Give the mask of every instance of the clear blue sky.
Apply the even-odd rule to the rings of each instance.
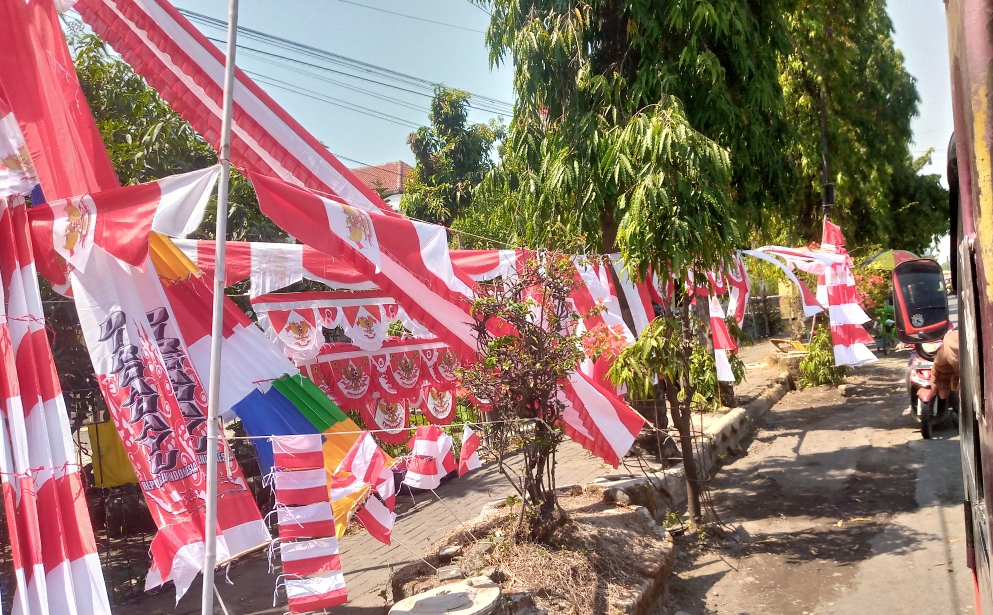
[[[512,73],[507,68],[491,72],[483,37],[490,17],[467,0],[252,0],[240,3],[240,25],[410,75],[510,103],[512,99]],[[409,90],[425,93],[424,87],[413,87],[396,79],[386,79],[337,64],[330,64],[299,54],[290,54],[264,43],[243,39],[244,46],[289,55],[309,63],[325,65],[340,72],[327,72],[239,50],[238,66],[389,117],[371,117],[335,104],[319,101],[266,83],[259,84],[325,144],[349,166],[357,166],[355,161],[374,164],[399,159],[414,162],[405,140],[414,127],[427,123],[429,97]],[[177,7],[227,20],[227,0],[172,0]],[[338,83],[329,83],[274,65],[273,61],[323,76]],[[457,26],[449,27],[358,6],[373,7]],[[486,121],[498,114],[473,109],[469,120]],[[224,38],[223,31],[198,25],[209,37]],[[344,76],[343,72],[366,77],[362,80]],[[371,92],[360,92],[340,86],[344,84]],[[373,84],[370,79],[396,87]]]
[[[508,67],[492,71],[483,39],[489,16],[466,0],[253,0],[241,3],[240,25],[433,82],[439,82],[508,103],[512,102],[512,75]],[[241,51],[238,66],[299,87],[308,92],[338,99],[335,104],[319,101],[267,82],[261,86],[350,166],[401,159],[413,162],[405,140],[414,125],[426,123],[428,98],[419,87],[302,55],[286,52],[265,43],[244,39],[242,44],[272,53],[279,53],[339,71],[329,72]],[[916,155],[934,146],[933,164],[926,170],[944,175],[945,151],[952,127],[944,11],[941,0],[891,0],[889,10],[894,23],[897,47],[903,51],[909,72],[917,78],[921,99],[920,116],[914,120]],[[227,0],[173,0],[178,7],[226,20]],[[475,109],[469,119],[483,122],[497,114]],[[342,103],[379,113],[381,117],[372,117],[341,107]],[[332,84],[284,67],[289,66],[338,82]],[[391,14],[384,10],[457,26],[451,27]],[[210,36],[223,39],[224,31],[200,26]],[[365,77],[361,79],[345,76],[342,72]],[[360,92],[342,85],[369,91]]]

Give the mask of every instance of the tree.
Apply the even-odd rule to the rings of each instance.
[[[917,164],[910,155],[911,120],[917,113],[919,99],[914,80],[904,69],[902,54],[896,49],[892,37],[892,24],[886,12],[885,0],[846,0],[842,5],[824,0],[803,0],[786,16],[793,48],[782,60],[782,81],[790,120],[798,133],[793,155],[801,180],[791,213],[783,222],[785,237],[791,240],[819,241],[823,145],[821,133],[822,95],[827,125],[827,161],[830,171],[829,181],[836,183],[836,202],[831,217],[845,229],[848,241],[853,246],[877,244],[891,248],[930,245],[932,236],[947,233],[947,197],[932,179],[917,174],[924,163]]]
[[[659,276],[684,281],[691,270],[708,271],[729,255],[740,239],[734,213],[745,208],[732,189],[732,177],[754,172],[736,164],[749,156],[739,152],[736,159],[720,141],[749,149],[758,176],[780,177],[784,162],[768,144],[738,141],[732,135],[747,122],[771,123],[785,130],[775,99],[750,86],[749,79],[764,81],[778,92],[775,53],[768,52],[765,27],[755,19],[766,3],[723,2],[695,12],[678,2],[660,11],[657,3],[635,2],[492,0],[492,22],[487,36],[494,64],[512,59],[517,102],[499,166],[488,179],[483,191],[503,191],[529,245],[546,246],[553,230],[585,238],[587,250],[611,252],[618,248],[633,279],[643,279],[650,266]],[[663,386],[653,394],[664,392],[681,439],[691,518],[701,522],[699,489],[689,420],[694,388],[688,372],[695,343],[689,293],[679,292],[665,308],[668,327],[644,339],[664,339],[665,362],[674,369],[661,373]],[[715,106],[725,120],[714,119],[708,136],[690,121],[694,112],[703,117],[703,106]],[[673,80],[684,73],[693,83],[682,86],[690,108],[673,93]],[[720,61],[729,54],[736,55],[733,61]],[[767,137],[760,129],[754,139]],[[768,155],[778,160],[762,162]]]
[[[541,541],[564,519],[555,496],[555,452],[563,437],[560,426],[564,405],[559,395],[567,376],[583,358],[581,339],[574,333],[580,318],[569,298],[575,287],[573,263],[569,257],[547,252],[542,256],[528,260],[517,279],[508,283],[484,286],[472,309],[480,359],[462,374],[462,385],[489,405],[488,415],[494,424],[490,438],[500,469],[516,489],[523,503],[523,512],[518,521],[518,537]],[[524,457],[518,471],[510,465],[508,455],[518,442]]]
[[[587,235],[589,246],[608,253],[617,250],[618,226],[628,206],[627,183],[612,173],[626,163],[614,150],[620,127],[641,125],[647,138],[665,130],[665,139],[654,143],[671,150],[667,156],[696,158],[699,144],[706,141],[720,147],[735,189],[722,196],[734,217],[744,222],[759,221],[761,211],[787,202],[793,183],[788,147],[790,135],[778,79],[778,54],[788,44],[778,1],[750,2],[727,0],[705,5],[694,3],[656,3],[645,0],[563,2],[552,0],[492,0],[493,18],[488,36],[493,64],[513,60],[517,103],[499,170],[499,182],[514,201],[513,207],[527,218],[522,239],[530,245],[541,245],[548,224],[575,228],[575,233]],[[687,192],[705,193],[687,186]],[[681,179],[673,177],[673,189]]]
[[[493,166],[491,152],[495,143],[504,137],[504,128],[498,123],[481,124],[467,122],[470,95],[460,90],[438,86],[435,90],[429,117],[431,127],[422,127],[410,134],[407,141],[416,159],[416,164],[406,182],[400,208],[408,216],[449,227],[462,213],[467,211],[473,202],[473,192]]]

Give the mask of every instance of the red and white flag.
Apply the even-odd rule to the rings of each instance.
[[[271,438],[273,450],[274,466],[277,470],[297,470],[324,467],[323,446],[323,436],[319,434],[295,434],[297,435],[275,436]]]
[[[375,496],[370,496],[363,505],[356,513],[355,517],[374,538],[387,545],[391,544],[391,534],[397,515]]]
[[[331,536],[310,540],[288,541],[280,543],[280,555],[284,574],[300,577],[337,571],[341,570],[338,541],[336,537]]]
[[[440,486],[441,479],[456,468],[453,450],[453,439],[438,426],[419,426],[409,444],[411,452],[407,459],[407,473],[402,483],[414,488],[427,489],[433,490]]]
[[[478,455],[477,450],[481,444],[481,439],[479,435],[466,424],[464,426],[460,453],[459,468],[459,477],[472,470],[477,469],[482,467],[482,463]]]
[[[37,276],[35,271],[23,198],[0,197],[0,414],[0,473],[16,586],[5,588],[13,593],[13,612],[25,615],[60,613],[71,615],[110,615],[110,606],[75,455],[68,418],[46,331]]]
[[[726,271],[726,280],[730,287],[729,296],[728,312],[736,319],[739,327],[743,326],[745,316],[749,301],[751,288],[750,279],[741,252],[735,254],[732,264]]]
[[[731,336],[727,327],[724,311],[719,299],[715,294],[711,294],[709,298],[710,321],[712,332],[712,337],[718,380],[722,382],[736,382],[728,357],[728,352],[736,352],[738,347],[736,342]]]
[[[325,501],[313,504],[300,506],[281,506],[276,508],[280,539],[285,540],[307,539],[336,536],[334,518],[330,502]]]
[[[335,571],[302,578],[286,578],[285,585],[290,613],[307,613],[333,607],[347,602],[348,596],[342,571]]]

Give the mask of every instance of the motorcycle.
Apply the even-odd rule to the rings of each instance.
[[[933,430],[947,423],[958,410],[958,393],[952,392],[946,400],[940,399],[931,385],[931,375],[934,359],[942,344],[939,340],[938,342],[914,344],[908,366],[907,384],[912,409],[920,422],[920,430],[923,438],[930,440]]]

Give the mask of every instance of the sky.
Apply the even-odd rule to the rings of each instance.
[[[946,170],[948,142],[953,131],[949,61],[944,6],[941,0],[890,0],[888,10],[894,25],[894,42],[904,55],[906,69],[917,79],[917,88],[921,99],[918,116],[913,121],[914,143],[911,148],[917,156],[921,155],[929,148],[934,148],[931,164],[924,168],[924,173],[939,173],[942,177],[942,185],[947,186]],[[936,256],[939,263],[947,262],[949,257],[949,241],[947,236],[938,243]]]
[[[492,71],[484,38],[490,15],[467,0],[255,0],[240,3],[239,25],[434,83],[440,83],[499,101],[482,101],[490,110],[472,109],[469,121],[484,122],[503,114],[508,121],[513,98],[511,70],[506,67]],[[310,54],[290,53],[271,44],[242,37],[242,45],[271,54],[265,55],[239,48],[238,67],[266,76],[259,83],[270,95],[350,167],[400,160],[412,163],[414,158],[405,140],[419,126],[427,124],[431,88],[420,82],[413,86],[409,79],[325,60]],[[172,0],[177,7],[227,21],[227,0]],[[195,23],[210,38],[225,39],[226,33],[222,30]],[[329,71],[273,57],[273,53],[321,66]],[[314,100],[313,95],[336,100]]]

